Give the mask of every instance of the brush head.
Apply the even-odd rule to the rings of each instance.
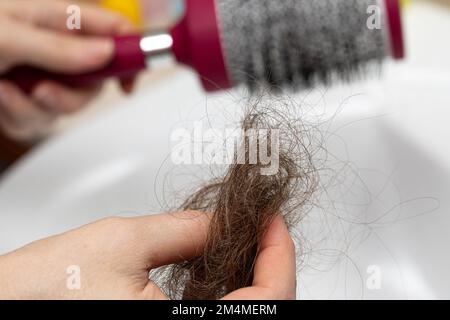
[[[361,76],[369,66],[377,65],[386,57],[390,55],[388,17],[384,0],[217,0],[217,9],[225,61],[229,76],[234,85],[244,83],[251,88],[263,84],[273,87],[287,87],[296,88],[307,87],[320,83],[328,83],[336,79],[349,80]]]

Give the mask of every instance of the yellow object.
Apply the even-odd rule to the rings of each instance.
[[[401,0],[401,3],[403,7],[404,7],[408,6],[411,2],[411,0]]]
[[[141,4],[139,0],[100,0],[103,7],[116,11],[121,13],[130,19],[135,25],[139,27],[143,27],[144,23],[142,15]]]

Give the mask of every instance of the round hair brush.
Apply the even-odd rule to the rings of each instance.
[[[257,85],[300,88],[323,82],[327,83],[334,78],[348,80],[361,73],[365,66],[382,61],[387,57],[402,58],[404,54],[399,0],[186,0],[186,13],[171,31],[144,35],[135,35],[115,37],[115,55],[107,67],[89,73],[72,75],[51,73],[28,66],[17,67],[1,77],[12,81],[29,93],[40,80],[54,80],[70,86],[84,86],[100,82],[110,77],[129,78],[147,67],[147,60],[157,55],[171,53],[177,61],[193,68],[199,75],[205,90],[211,91],[229,88],[243,83],[251,88]]]

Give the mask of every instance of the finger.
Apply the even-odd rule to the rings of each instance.
[[[206,240],[209,227],[210,215],[205,213],[189,211],[185,212],[167,214],[155,215],[147,217],[138,218],[134,221],[140,226],[139,233],[142,237],[141,245],[145,258],[150,268],[154,268],[173,263],[191,259],[201,254],[203,251]]]
[[[114,44],[111,39],[73,35],[65,35],[59,32],[50,31],[33,27],[28,25],[9,22],[8,29],[13,29],[15,32],[10,32],[0,31],[0,51],[4,57],[12,57],[14,65],[21,64],[27,64],[46,69],[52,71],[70,73],[79,73],[93,70],[99,68],[107,63],[112,57],[114,50]]]
[[[296,271],[295,246],[284,221],[281,216],[277,216],[261,243],[261,248],[255,266],[253,285],[274,289],[278,292],[282,292],[287,289],[291,289],[295,287]]]
[[[180,212],[182,213],[166,214],[151,217],[153,221],[148,221],[148,224],[158,227],[151,232],[145,231],[151,238],[151,247],[147,249],[151,254],[149,260],[152,269],[169,264],[191,259],[198,256],[203,252],[209,227],[210,215],[199,212]],[[150,280],[140,294],[140,298],[148,300],[168,300],[169,298],[157,284]]]
[[[10,83],[5,81],[0,81],[0,106],[2,116],[0,120],[0,124],[4,131],[13,138],[19,140],[30,140],[39,139],[47,130],[54,118],[53,116],[39,109],[37,105],[20,91],[17,87]]]
[[[254,272],[254,278],[252,287],[240,289],[227,295],[224,299],[291,299],[295,298],[296,286],[296,271],[295,248],[294,244],[282,217],[278,216],[272,223],[262,241],[261,248],[256,261]]]
[[[113,11],[107,10],[95,5],[86,3],[78,3],[74,6],[72,2],[64,1],[42,0],[40,1],[4,1],[0,2],[0,7],[3,11],[16,18],[27,21],[35,25],[63,31],[69,31],[67,24],[71,17],[79,13],[80,29],[75,29],[72,31],[78,31],[85,34],[106,35],[110,35],[133,31],[133,24],[125,17]]]
[[[82,16],[81,23],[81,32],[88,34],[108,35],[125,34],[131,33],[137,31],[137,28],[124,16],[116,12],[93,5],[85,4],[80,7]]]
[[[71,89],[54,82],[46,81],[41,83],[33,90],[32,97],[38,103],[42,109],[55,115],[69,114],[78,110],[85,106],[98,92],[100,87],[89,88],[76,90]]]

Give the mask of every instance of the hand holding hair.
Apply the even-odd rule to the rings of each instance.
[[[132,218],[108,218],[65,233],[35,242],[6,255],[0,257],[0,299],[168,299],[162,291],[148,276],[150,270],[169,264],[193,258],[201,254],[205,243],[209,227],[210,215],[192,211]],[[281,216],[278,216],[267,231],[262,241],[255,268],[253,286],[230,293],[223,299],[295,299],[295,252],[293,243]],[[70,287],[70,280],[79,275],[79,288]],[[79,274],[67,274],[68,269],[72,266],[78,266]]]

